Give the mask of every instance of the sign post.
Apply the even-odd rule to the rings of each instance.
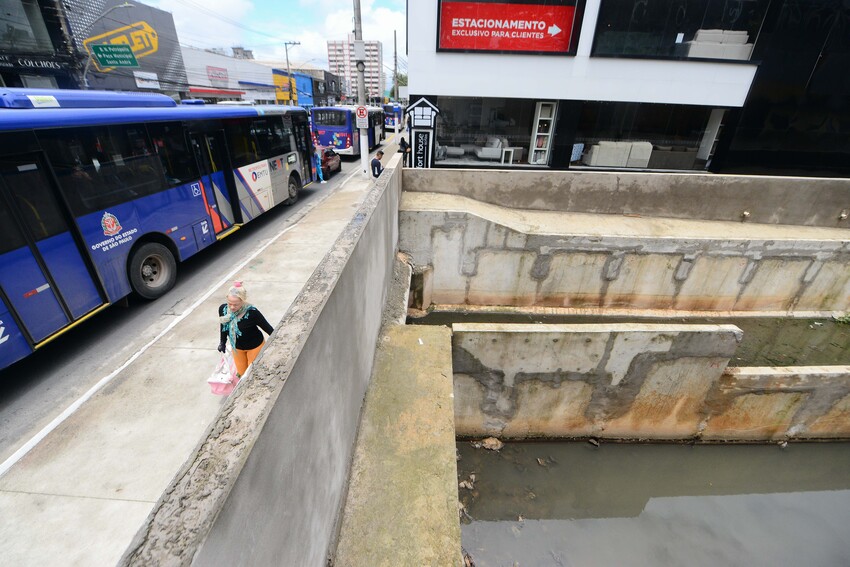
[[[356,127],[359,129],[368,129],[368,109],[364,106],[358,106],[356,109]]]
[[[103,69],[117,67],[140,67],[131,46],[126,44],[94,44],[90,46],[93,56],[96,60],[99,68]]]

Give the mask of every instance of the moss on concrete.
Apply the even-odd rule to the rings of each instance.
[[[337,551],[333,564],[338,567],[417,565],[462,565],[460,531],[457,509],[457,469],[456,465],[450,331],[444,327],[423,327],[391,326],[386,330],[376,354],[375,365],[363,412]]]

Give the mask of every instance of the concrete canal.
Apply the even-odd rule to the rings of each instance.
[[[833,566],[850,564],[850,539],[846,538],[850,517],[850,443],[755,445],[592,444],[585,442],[506,443],[499,452],[473,448],[469,442],[459,441],[458,479],[461,484],[475,474],[471,489],[460,487],[459,497],[466,510],[461,526],[463,546],[477,567],[617,565],[642,566],[676,565],[703,566]]]

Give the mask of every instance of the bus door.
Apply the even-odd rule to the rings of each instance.
[[[305,180],[312,179],[312,138],[309,126],[306,120],[293,120],[293,132],[296,142],[297,151],[301,159],[301,173]]]
[[[16,158],[0,158],[0,256],[0,287],[11,308],[20,321],[29,340],[35,344],[105,303],[104,298],[88,255],[73,235],[62,205],[57,199],[50,176],[38,155]]]
[[[238,198],[231,198],[235,193],[235,187],[230,187],[233,183],[225,144],[225,136],[223,130],[208,132],[195,132],[190,135],[192,147],[199,167],[206,209],[212,220],[214,232],[217,234],[242,221],[241,211],[238,206],[234,208],[231,203],[238,203]]]

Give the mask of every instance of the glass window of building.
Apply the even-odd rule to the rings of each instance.
[[[0,12],[0,50],[16,53],[52,53],[54,50],[37,1],[33,0],[3,0]]]
[[[438,103],[440,110],[436,125],[436,160],[459,164],[498,165],[509,162],[527,163],[534,130],[535,101],[518,99],[496,98],[440,97]]]
[[[736,60],[749,60],[770,0],[643,0],[632,2],[617,0],[602,0],[599,12],[593,50],[593,56],[620,56],[666,58],[686,58]]]

